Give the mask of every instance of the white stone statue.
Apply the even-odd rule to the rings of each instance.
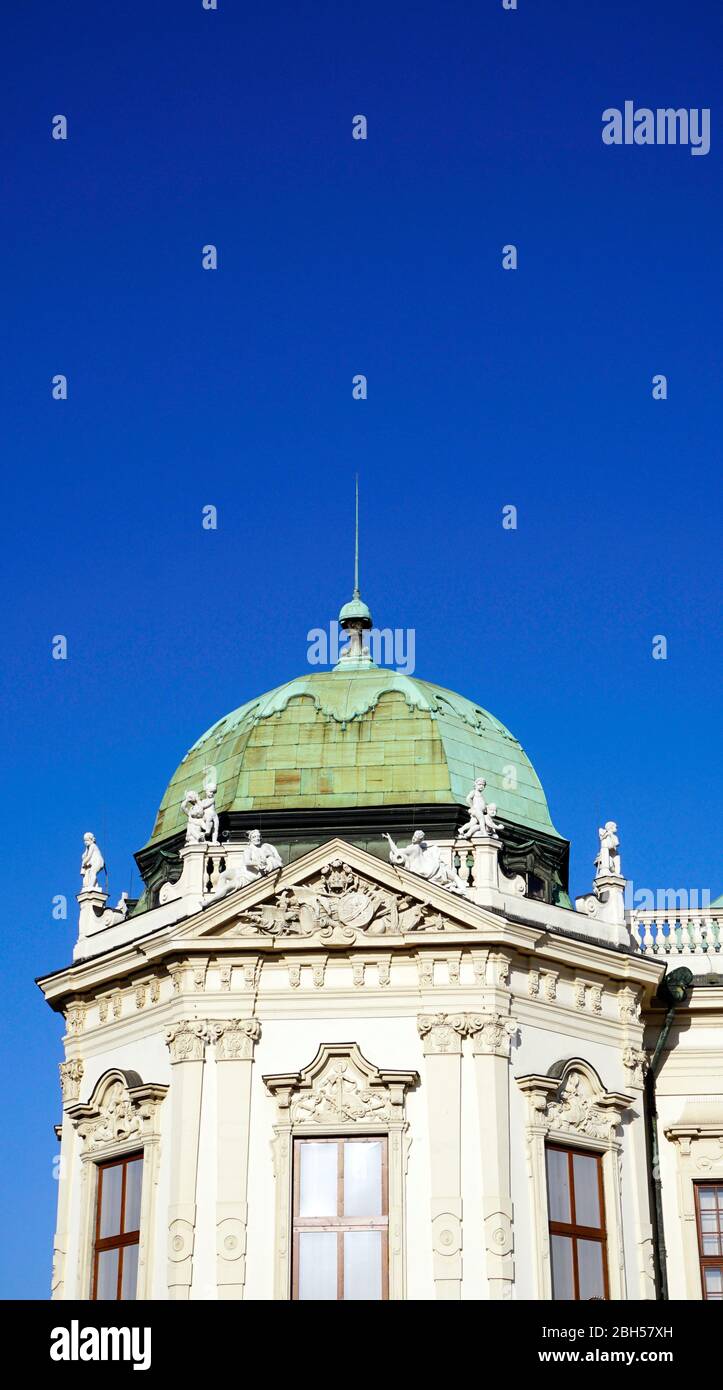
[[[480,777],[475,780],[473,787],[466,797],[466,801],[470,812],[470,819],[459,831],[459,838],[471,838],[476,835],[484,835],[484,815],[486,811],[486,801],[484,795],[486,780]]]
[[[441,852],[437,845],[429,843],[421,829],[413,833],[411,844],[404,848],[398,847],[389,834],[385,834],[390,846],[389,857],[390,862],[418,875],[433,884],[462,895],[466,895],[466,887],[462,881],[442,859]]]
[[[82,856],[80,870],[82,878],[82,892],[98,890],[98,875],[106,866],[100,849],[95,840],[95,836],[90,832],[86,832],[83,837],[84,843],[84,848]]]
[[[458,833],[459,838],[466,839],[495,837],[498,831],[502,829],[502,824],[494,820],[497,810],[496,804],[492,803],[488,805],[484,795],[486,780],[481,777],[475,780],[473,787],[466,797],[466,801],[470,812],[470,819],[460,829]]]
[[[596,871],[595,877],[599,878],[607,875],[620,876],[621,866],[619,851],[619,842],[616,823],[608,820],[603,827],[599,828],[600,848],[594,862]]]
[[[260,830],[248,831],[248,843],[244,850],[242,864],[237,867],[224,870],[219,876],[211,897],[216,898],[222,897],[231,892],[255,882],[264,876],[283,867],[283,862],[275,846],[263,842]]]
[[[207,834],[206,828],[207,816],[205,805],[198,793],[190,789],[186,794],[181,804],[181,812],[187,816],[185,843],[188,845],[205,843]]]
[[[219,839],[219,818],[216,810],[215,799],[217,788],[215,782],[207,782],[204,789],[205,795],[199,802],[203,812],[204,834],[213,844],[217,844]]]

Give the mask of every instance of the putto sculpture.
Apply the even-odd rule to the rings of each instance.
[[[470,812],[470,818],[460,829],[458,833],[459,838],[466,839],[495,837],[502,828],[501,824],[494,819],[498,808],[495,803],[487,803],[484,794],[486,786],[486,779],[479,777],[475,781],[471,790],[465,799]]]
[[[617,833],[617,824],[613,821],[607,821],[603,827],[599,828],[600,848],[594,861],[596,872],[595,877],[599,878],[607,875],[620,876],[621,870],[621,864],[619,850],[619,839]]]
[[[83,837],[84,843],[84,848],[81,861],[80,871],[82,878],[82,892],[96,890],[98,887],[98,875],[105,867],[105,862],[99,847],[96,842],[95,837],[91,832],[86,832]]]
[[[188,790],[181,804],[181,810],[187,817],[185,844],[218,843],[219,827],[219,820],[215,804],[216,786],[215,782],[206,782],[203,796],[194,790]]]
[[[385,834],[390,846],[389,857],[390,863],[417,874],[434,885],[465,896],[467,891],[464,883],[443,860],[438,845],[428,842],[422,830],[416,830],[413,835],[411,843],[406,847],[398,847],[390,835]]]

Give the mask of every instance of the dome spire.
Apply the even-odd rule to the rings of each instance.
[[[363,632],[372,628],[372,618],[370,610],[361,597],[359,586],[359,490],[357,473],[355,477],[355,533],[354,556],[354,586],[352,599],[343,606],[339,614],[339,624],[349,636],[349,644],[342,653],[338,665],[333,669],[356,669],[375,665],[363,640]]]
[[[355,476],[355,550],[354,573],[354,584],[353,597],[356,601],[360,599],[359,580],[359,496],[358,473]]]

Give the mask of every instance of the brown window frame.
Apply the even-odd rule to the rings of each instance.
[[[712,1188],[717,1189],[723,1185],[720,1181],[695,1180],[693,1184],[695,1197],[696,1224],[702,1297],[702,1301],[722,1301],[716,1298],[710,1300],[708,1296],[704,1270],[709,1267],[719,1267],[723,1273],[723,1254],[712,1256],[704,1256],[703,1251],[703,1236],[699,1192],[700,1188]],[[723,1208],[719,1208],[717,1201],[715,1211],[718,1218],[718,1228],[716,1234],[723,1245]]]
[[[383,1234],[382,1242],[381,1301],[389,1300],[389,1218],[388,1139],[387,1134],[316,1136],[308,1134],[294,1138],[292,1178],[293,1199],[292,1240],[292,1301],[299,1299],[299,1237],[301,1232],[309,1230],[335,1232],[337,1236],[337,1301],[344,1301],[344,1232],[359,1230],[381,1230]],[[375,1217],[349,1217],[343,1215],[344,1185],[344,1145],[350,1143],[382,1143],[382,1214]],[[300,1196],[300,1147],[307,1143],[324,1143],[337,1145],[337,1213],[335,1217],[303,1217],[299,1216]]]
[[[101,1161],[96,1165],[98,1170],[97,1182],[93,1253],[93,1267],[91,1301],[97,1301],[99,1255],[106,1250],[117,1249],[122,1251],[127,1247],[140,1244],[140,1227],[133,1231],[125,1231],[127,1171],[129,1163],[139,1161],[144,1163],[144,1154],[141,1150],[112,1159]],[[106,1170],[122,1165],[121,1202],[121,1232],[113,1236],[99,1237],[102,1208],[103,1178]],[[123,1301],[122,1297],[123,1257],[121,1252],[118,1261],[118,1271],[116,1293],[116,1301]],[[143,1171],[141,1171],[141,1183],[143,1180]]]
[[[563,1144],[545,1144],[545,1155],[552,1150],[568,1155],[568,1178],[570,1194],[570,1210],[572,1219],[570,1223],[548,1220],[550,1236],[559,1235],[572,1239],[572,1252],[574,1301],[580,1301],[577,1244],[578,1239],[594,1241],[602,1245],[604,1301],[610,1300],[607,1249],[607,1232],[604,1194],[602,1154],[582,1147],[573,1147]],[[599,1228],[577,1225],[576,1218],[573,1157],[579,1155],[596,1161],[597,1165],[599,1204],[602,1224]],[[545,1181],[549,1199],[549,1183],[546,1157],[545,1168]],[[553,1301],[564,1301],[555,1299],[553,1283]]]

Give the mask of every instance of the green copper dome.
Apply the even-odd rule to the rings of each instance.
[[[487,799],[497,804],[499,815],[523,827],[556,836],[541,784],[521,746],[503,724],[474,703],[441,687],[385,668],[368,665],[362,669],[315,672],[299,677],[243,705],[210,728],[185,756],[165,791],[149,845],[165,839],[185,827],[180,805],[188,789],[201,790],[209,768],[217,783],[216,805],[219,812],[240,812],[463,803],[475,777],[487,778]]]

